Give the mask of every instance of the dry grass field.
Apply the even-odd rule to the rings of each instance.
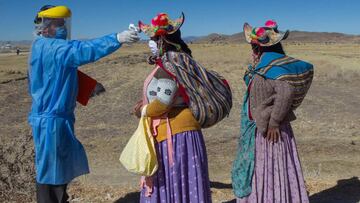
[[[285,49],[289,55],[313,63],[315,68],[315,78],[308,95],[302,105],[296,112],[298,119],[292,123],[298,146],[300,157],[311,202],[316,203],[353,203],[360,202],[360,94],[360,45],[342,44],[307,44],[285,44]],[[70,186],[71,202],[135,202],[138,197],[138,186],[139,178],[125,171],[118,161],[119,156],[128,139],[137,126],[137,119],[130,114],[132,107],[140,97],[143,81],[152,68],[145,60],[149,52],[144,43],[129,47],[123,47],[113,54],[95,63],[82,67],[83,71],[95,78],[105,86],[107,92],[92,99],[86,107],[78,106],[76,112],[77,118],[75,127],[77,136],[86,148],[91,169],[91,173],[75,180]],[[213,202],[226,202],[234,199],[231,188],[230,172],[236,149],[239,132],[239,120],[240,102],[244,89],[242,77],[250,55],[250,47],[245,44],[190,44],[195,59],[208,68],[217,71],[228,79],[233,90],[234,104],[230,116],[214,127],[204,130],[208,155]],[[13,176],[8,179],[18,181],[30,171],[31,166],[20,166],[31,162],[25,160],[17,161],[24,154],[29,154],[29,140],[30,131],[27,121],[27,115],[31,101],[27,93],[27,80],[22,79],[26,77],[27,55],[0,55],[0,149],[3,154],[0,157],[13,165],[9,167],[2,165],[0,169]],[[15,202],[17,198],[28,199],[28,193],[14,186],[2,185],[12,189],[15,195],[11,197]],[[1,182],[7,179],[1,176]],[[32,186],[29,180],[26,184]]]

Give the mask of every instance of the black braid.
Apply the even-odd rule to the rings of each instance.
[[[181,46],[181,51],[185,52],[186,53],[192,57],[192,52],[191,50],[186,43],[182,40],[181,35],[181,31],[179,30],[172,34],[170,34],[165,36],[166,40],[173,43],[178,44]],[[173,45],[169,44],[165,42],[164,43],[165,52],[168,51],[176,51],[178,52],[177,48]]]

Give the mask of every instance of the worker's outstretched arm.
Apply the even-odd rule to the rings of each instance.
[[[76,67],[95,61],[114,52],[119,48],[120,48],[123,43],[130,43],[135,42],[139,40],[137,34],[131,31],[123,31],[125,32],[115,34],[111,34],[106,36],[90,40],[81,41],[75,40],[69,42],[69,46],[64,58],[64,62],[65,62],[67,66]]]

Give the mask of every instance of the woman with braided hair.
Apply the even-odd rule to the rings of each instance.
[[[149,45],[153,55],[147,60],[151,64],[155,64],[155,68],[145,81],[143,91],[144,93],[142,101],[139,102],[134,109],[135,113],[139,116],[145,116],[150,120],[151,132],[155,139],[156,143],[155,145],[159,167],[156,173],[150,177],[143,177],[141,181],[141,193],[140,202],[165,202],[169,203],[174,202],[202,202],[206,203],[211,202],[207,157],[204,139],[201,131],[201,127],[193,115],[188,106],[188,98],[184,90],[178,83],[173,73],[164,68],[163,61],[160,59],[167,53],[184,53],[187,57],[191,57],[191,51],[186,44],[181,38],[180,28],[184,21],[184,15],[174,21],[170,20],[167,14],[161,13],[152,19],[151,25],[145,25],[139,21],[139,26],[142,31],[151,38]]]
[[[247,203],[298,202],[304,203],[309,202],[293,133],[290,122],[296,119],[294,111],[302,102],[311,84],[313,76],[313,66],[306,62],[286,56],[280,41],[287,38],[289,32],[278,32],[276,21],[267,21],[265,27],[253,28],[245,22],[244,32],[247,42],[251,44],[253,53],[253,61],[246,72],[244,78],[247,89],[244,96],[241,117],[241,126],[238,151],[236,159],[233,164],[232,177],[233,189],[239,203]]]

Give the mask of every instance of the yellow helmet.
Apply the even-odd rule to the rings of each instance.
[[[71,10],[65,6],[56,6],[51,8],[50,8],[39,12],[37,16],[40,18],[67,18],[71,17]]]
[[[71,10],[65,6],[62,6],[44,5],[37,14],[34,21],[35,25],[35,34],[47,37],[64,38],[70,39],[71,35]],[[56,32],[56,34],[54,34],[54,29]],[[61,30],[61,35],[59,34],[60,32]]]

